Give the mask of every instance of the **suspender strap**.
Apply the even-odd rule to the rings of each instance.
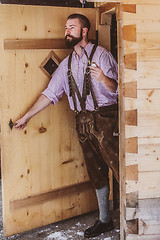
[[[76,92],[79,101],[80,103],[81,108],[83,108],[82,98],[76,83],[71,71],[71,66],[72,52],[69,57],[68,66],[68,74],[67,72],[68,76],[69,90],[69,96],[72,97],[74,105],[74,109],[77,113],[77,102],[75,94]]]
[[[97,46],[95,44],[93,47],[89,59],[86,51],[84,48],[84,52],[88,60],[88,64],[86,70],[84,78],[82,97],[81,95],[78,88],[74,78],[71,71],[71,67],[72,53],[69,55],[68,66],[68,76],[69,92],[69,96],[72,97],[74,105],[74,109],[77,113],[77,103],[75,94],[75,92],[77,96],[80,103],[80,104],[82,111],[85,111],[86,109],[86,101],[87,95],[89,95],[91,93],[93,99],[94,105],[94,109],[97,110],[98,110],[98,105],[96,99],[91,82],[90,70],[89,67],[91,64],[91,62]]]
[[[89,57],[90,61],[89,65],[90,64],[91,66],[91,63],[92,59],[97,47],[97,45],[94,45],[92,51],[90,55],[90,59]],[[85,48],[84,51],[86,52]]]
[[[88,57],[86,50],[83,48],[85,54],[88,60],[88,65],[86,69],[86,72],[84,78],[83,92],[82,96],[84,108],[85,111],[86,107],[86,101],[87,95],[89,95],[91,91],[91,93],[94,105],[94,109],[97,110],[98,110],[98,106],[95,95],[93,89],[91,81],[91,76],[89,66],[91,66],[92,59],[97,47],[98,46],[94,45],[91,52],[90,57]]]

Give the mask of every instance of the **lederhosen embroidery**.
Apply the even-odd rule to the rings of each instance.
[[[92,85],[89,66],[91,65],[92,59],[96,49],[96,45],[94,45],[91,52],[90,56],[89,58],[84,48],[84,52],[88,60],[88,64],[85,73],[84,77],[83,86],[82,97],[79,91],[78,87],[74,78],[71,71],[71,67],[72,53],[70,54],[68,62],[68,74],[69,92],[69,96],[72,97],[74,105],[74,109],[76,113],[76,128],[78,136],[85,156],[86,146],[89,145],[95,153],[98,158],[98,155],[101,162],[100,166],[95,160],[94,167],[98,169],[93,172],[93,171],[87,167],[89,175],[93,179],[94,185],[98,188],[105,184],[106,172],[104,175],[102,170],[103,178],[98,172],[101,167],[105,168],[101,160],[102,158],[112,170],[118,182],[118,162],[115,156],[118,153],[113,151],[118,148],[117,143],[113,137],[113,122],[116,121],[116,106],[114,105],[108,107],[105,113],[105,117],[101,116],[101,112],[105,112],[100,110],[99,110],[98,106]],[[89,94],[91,94],[93,100],[94,106],[94,111],[90,111],[86,110],[86,99]],[[79,101],[82,110],[78,113],[77,107],[77,103],[76,94]],[[87,160],[87,164],[92,166],[92,163],[90,163],[90,160]],[[107,135],[107,140],[104,140],[104,134]],[[96,173],[98,178],[96,179]],[[109,147],[109,149],[105,149]],[[115,142],[112,144],[113,141]]]

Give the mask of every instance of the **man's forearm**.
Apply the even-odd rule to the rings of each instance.
[[[35,103],[23,117],[16,121],[16,123],[14,125],[15,128],[21,130],[25,128],[26,126],[28,121],[35,115],[39,112],[43,110],[45,108],[50,105],[51,101],[52,100],[49,100],[46,96],[42,94]]]
[[[108,76],[103,75],[105,76],[101,79],[101,81],[104,85],[109,91],[114,93],[115,92],[116,92],[118,84],[115,80],[112,79],[107,77]]]
[[[50,105],[51,101],[52,100],[49,100],[46,96],[42,94],[35,103],[29,110],[25,115],[25,116],[28,120],[38,113],[44,109],[48,106]]]

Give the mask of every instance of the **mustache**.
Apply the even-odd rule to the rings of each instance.
[[[64,37],[74,37],[72,35],[68,34]]]

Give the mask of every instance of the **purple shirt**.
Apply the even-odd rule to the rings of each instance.
[[[61,98],[64,92],[65,92],[68,97],[69,104],[71,109],[74,110],[74,106],[73,102],[72,97],[69,97],[69,91],[67,71],[68,71],[68,57],[66,57],[60,64],[53,76],[48,86],[42,93],[51,100],[53,104],[56,104]],[[102,70],[105,75],[110,78],[118,82],[118,69],[117,64],[110,52],[103,48],[98,46],[95,52],[93,57],[92,62],[96,62],[96,63]],[[82,94],[84,76],[85,72],[88,62],[87,58],[83,50],[80,58],[74,50],[72,55],[71,70],[80,92]],[[117,98],[118,92],[117,90],[115,94],[106,89],[104,85],[91,77],[91,81],[97,101],[99,107],[111,105],[117,103]],[[86,109],[92,111],[94,110],[94,106],[93,101],[91,94],[87,96],[86,105]],[[93,45],[92,43],[88,43],[85,48],[85,49],[89,57],[92,50]],[[81,111],[81,107],[77,98],[77,107],[78,111]]]

